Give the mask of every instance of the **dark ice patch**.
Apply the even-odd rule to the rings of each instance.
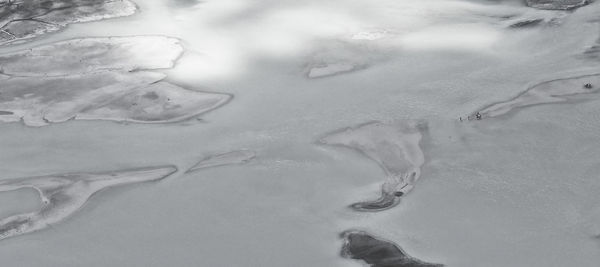
[[[394,243],[376,238],[363,231],[350,230],[342,233],[341,236],[344,240],[344,244],[341,253],[342,257],[364,261],[369,265],[373,267],[440,267],[445,265],[424,262],[410,256]]]
[[[543,19],[533,19],[529,20],[526,20],[517,22],[509,26],[511,28],[526,28],[538,26],[542,21],[543,23]]]

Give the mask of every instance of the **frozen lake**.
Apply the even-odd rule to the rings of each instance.
[[[519,0],[334,0],[328,1],[306,0],[137,0],[135,15],[126,1],[116,1],[99,16],[91,16],[87,7],[75,12],[81,22],[46,15],[49,24],[30,20],[22,36],[7,25],[0,34],[0,187],[0,197],[0,220],[19,214],[41,213],[32,220],[0,221],[0,248],[0,257],[7,266],[366,266],[370,255],[341,253],[349,242],[343,233],[369,233],[360,237],[416,262],[457,266],[598,266],[600,259],[600,97],[597,91],[600,86],[600,2],[571,9],[581,1],[562,1],[570,8],[544,9],[546,0],[534,8]],[[54,50],[57,43],[110,39],[107,45],[94,50],[80,44]],[[96,187],[75,182],[113,174],[116,182]],[[380,196],[387,207],[369,210],[353,209],[352,204],[377,202]],[[69,212],[49,217],[44,212],[54,203],[66,203]],[[40,219],[61,218],[25,234],[23,227]],[[165,169],[142,178],[126,171],[152,167]],[[44,201],[41,187],[47,185],[60,202]],[[33,186],[14,187],[30,177],[42,179]],[[53,183],[64,174],[78,174],[72,182]],[[372,129],[363,125],[381,125],[382,129]],[[0,0],[0,8],[12,3]]]

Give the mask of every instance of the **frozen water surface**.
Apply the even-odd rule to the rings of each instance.
[[[225,107],[203,115],[202,120],[171,120],[167,123],[116,123],[100,120],[70,120],[35,128],[19,123],[0,123],[0,179],[46,176],[55,173],[95,173],[169,164],[185,171],[210,151],[237,151],[243,148],[260,155],[250,164],[236,164],[183,174],[175,179],[112,188],[94,196],[74,215],[41,231],[1,240],[0,252],[4,266],[364,266],[365,262],[342,257],[339,234],[349,229],[361,229],[376,239],[394,244],[412,258],[448,266],[487,266],[494,267],[569,266],[596,267],[600,261],[600,188],[599,95],[585,89],[582,76],[598,73],[598,60],[592,60],[600,33],[598,1],[567,11],[532,8],[523,1],[434,0],[328,1],[215,0],[197,1],[148,0],[135,2],[139,11],[135,15],[67,25],[60,31],[1,46],[2,66],[21,54],[20,61],[70,40],[143,36],[164,36],[164,42],[144,42],[133,51],[159,51],[146,56],[100,45],[108,59],[94,58],[91,52],[68,53],[72,59],[31,60],[54,65],[9,63],[16,73],[0,75],[0,97],[10,94],[12,109],[2,108],[3,114],[25,108],[30,113],[56,104],[48,118],[62,121],[66,104],[78,104],[94,95],[71,92],[58,96],[43,90],[61,87],[60,83],[93,87],[105,85],[118,78],[123,82],[115,90],[142,82],[166,88],[157,100],[177,90],[164,82],[187,91],[222,92],[236,96]],[[351,150],[314,144],[317,138],[337,129],[354,129],[368,121],[394,122],[423,120],[428,126],[419,145],[426,160],[420,166],[421,178],[395,208],[366,213],[347,208],[349,204],[378,198],[387,172],[371,158]],[[535,96],[517,101],[536,100],[550,95],[567,101],[551,104],[509,107],[513,111],[490,119],[460,122],[459,117],[497,104],[502,107],[526,91]],[[131,97],[107,102],[109,108],[76,109],[80,115],[98,109],[94,116],[138,114],[131,100],[150,101],[156,97],[136,89]],[[3,217],[38,210],[31,191],[24,189],[0,194],[6,201]],[[321,79],[307,79],[307,66],[320,63],[349,62],[369,67]],[[355,35],[379,29],[392,33],[382,38],[352,39]],[[537,26],[510,28],[515,22],[543,19]],[[57,102],[33,102],[49,96]],[[536,84],[559,80],[535,89]],[[113,52],[124,56],[117,63]],[[176,61],[164,60],[180,53]],[[27,90],[17,84],[32,84]],[[591,80],[594,92],[599,84]]]

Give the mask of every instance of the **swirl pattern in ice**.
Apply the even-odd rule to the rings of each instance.
[[[402,196],[410,191],[421,174],[421,167],[424,163],[424,156],[420,146],[424,124],[415,122],[386,124],[381,122],[371,122],[354,127],[344,129],[328,134],[319,141],[324,144],[340,146],[355,149],[379,164],[386,174],[386,180],[382,186],[380,198],[374,201],[359,202],[351,205],[355,210],[364,211],[376,211],[390,208],[398,204]]]
[[[0,180],[0,191],[10,191],[25,188],[32,188],[38,191],[43,205],[39,211],[11,216],[0,220],[0,240],[44,229],[52,224],[57,223],[70,216],[82,207],[92,195],[104,189],[129,184],[161,180],[178,170],[173,166],[165,166],[131,170],[102,173],[77,173],[14,179]]]

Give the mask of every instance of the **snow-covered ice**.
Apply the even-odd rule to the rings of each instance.
[[[341,146],[353,149],[363,154],[377,163],[385,172],[385,181],[381,187],[381,197],[374,201],[366,201],[353,204],[352,208],[361,211],[376,211],[390,208],[400,203],[400,198],[411,190],[421,175],[421,168],[425,160],[420,144],[422,137],[421,131],[427,128],[423,123],[412,122],[387,124],[380,122],[370,122],[355,127],[343,129],[329,134],[319,140],[322,144]]]

